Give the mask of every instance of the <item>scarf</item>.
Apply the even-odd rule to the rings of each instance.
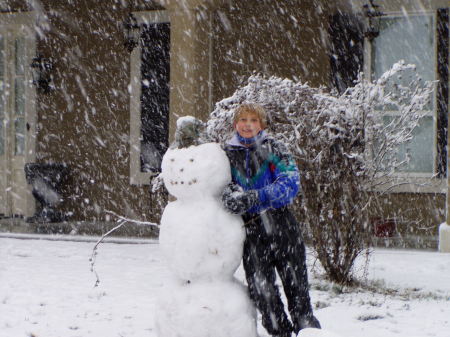
[[[261,130],[256,136],[248,138],[243,137],[239,135],[240,134],[236,132],[237,139],[238,139],[241,144],[249,145],[253,144],[257,142],[261,139],[263,135],[263,131]]]

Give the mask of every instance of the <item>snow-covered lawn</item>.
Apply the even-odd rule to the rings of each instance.
[[[89,259],[95,242],[28,240],[0,237],[0,337],[84,337],[89,336],[104,337],[156,337],[153,323],[155,298],[165,281],[169,279],[169,272],[162,261],[159,245],[154,241],[147,241],[147,244],[115,243],[105,243],[100,246],[96,267],[101,282],[98,287],[94,287],[96,279],[90,268]],[[450,337],[450,254],[422,251],[375,249],[367,271],[368,287],[350,290],[331,285],[317,277],[314,272],[310,273],[312,301],[316,308],[315,312],[324,327],[344,337],[424,337],[429,336]],[[308,266],[312,267],[315,261],[310,254]],[[236,277],[243,280],[243,271],[239,269]],[[262,337],[268,336],[260,326],[259,332]],[[363,276],[364,269],[361,261],[360,269]]]

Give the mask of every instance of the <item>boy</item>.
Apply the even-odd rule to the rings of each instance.
[[[237,133],[226,143],[225,150],[230,161],[233,182],[223,192],[222,199],[224,206],[233,214],[241,214],[244,220],[246,231],[243,256],[243,264],[251,298],[262,315],[263,325],[270,334],[281,337],[290,337],[293,331],[296,335],[301,329],[309,327],[320,328],[319,322],[313,315],[308,289],[307,270],[305,259],[305,249],[301,236],[299,226],[287,207],[293,200],[299,189],[299,175],[295,162],[282,144],[269,137],[264,130],[266,126],[266,112],[259,104],[242,104],[235,110],[233,126]],[[283,305],[278,288],[275,283],[276,277],[275,270],[279,273],[287,300],[292,323],[288,318]]]

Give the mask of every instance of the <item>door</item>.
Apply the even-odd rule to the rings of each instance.
[[[139,46],[132,51],[130,58],[130,166],[130,183],[139,185],[144,184],[150,184],[151,177],[156,175],[160,170],[161,159],[168,146],[170,79],[170,27],[169,16],[166,11],[151,11],[147,12],[138,12],[134,13],[140,26],[140,37]]]
[[[142,25],[141,32],[142,47],[141,56],[141,76],[142,80],[141,91],[141,154],[140,158],[141,172],[159,172],[162,158],[168,147],[169,97],[170,90],[169,86],[170,72],[170,23],[155,23]]]
[[[4,216],[27,216],[32,214],[34,207],[33,200],[25,179],[24,166],[26,162],[34,161],[35,128],[34,89],[31,84],[30,67],[31,61],[34,54],[34,31],[31,25],[30,14],[0,14],[0,214]]]

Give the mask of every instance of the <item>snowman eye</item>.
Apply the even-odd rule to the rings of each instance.
[[[191,157],[190,162],[193,162],[195,160],[192,158]]]
[[[170,161],[173,162],[174,162],[174,158],[171,158]]]

